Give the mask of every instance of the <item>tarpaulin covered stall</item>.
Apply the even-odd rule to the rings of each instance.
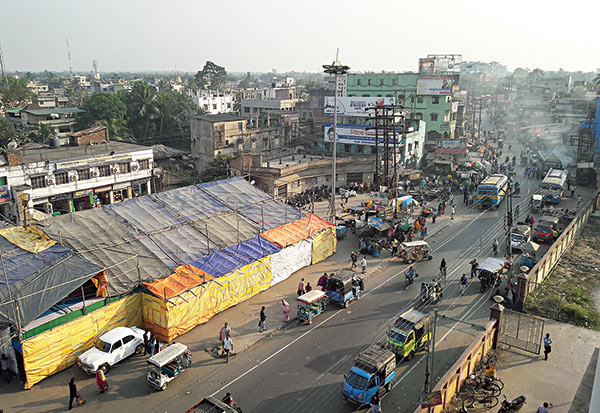
[[[234,270],[252,262],[252,258],[240,255],[231,255],[221,251],[217,251],[209,255],[191,263],[191,265],[211,275],[216,278],[221,277]]]
[[[174,210],[180,215],[190,220],[194,220],[221,213],[229,212],[232,210],[194,185],[175,189],[168,191],[150,195],[151,199],[163,205],[170,210]]]
[[[206,217],[191,224],[194,228],[208,238],[220,248],[229,246],[259,235],[261,233],[259,226],[238,213],[228,213]]]
[[[156,296],[164,299],[168,299],[179,294],[184,291],[214,279],[214,277],[191,265],[188,264],[177,267],[173,274],[168,277],[144,283],[147,289]]]
[[[312,264],[319,262],[332,255],[336,251],[337,241],[335,227],[328,227],[323,230],[317,233],[312,236]]]
[[[312,240],[309,238],[288,246],[275,254],[271,255],[271,266],[273,281],[273,285],[287,279],[290,275],[304,267],[311,265],[312,259]]]
[[[334,227],[334,225],[314,214],[309,214],[309,215],[293,222],[265,232],[261,234],[262,237],[284,248],[308,237],[328,227]]]
[[[21,347],[27,380],[24,388],[28,389],[38,382],[49,376],[67,368],[76,363],[78,356],[91,347],[99,335],[115,327],[124,326],[142,325],[141,294],[137,293],[117,301],[91,312],[70,322],[46,331],[22,342]]]
[[[233,209],[239,209],[263,202],[274,199],[271,196],[252,185],[250,185],[247,181],[240,177],[205,183],[198,185],[200,189],[225,205]]]
[[[145,326],[150,329],[163,341],[170,341],[199,324],[203,323],[216,314],[249,298],[258,293],[267,289],[272,283],[270,257],[267,256],[232,271],[222,276],[217,279],[181,292],[174,296],[163,299],[150,294],[143,293],[144,320]]]
[[[256,260],[265,256],[273,254],[282,250],[276,245],[262,237],[257,236],[243,242],[223,249],[222,251],[233,256],[239,255],[247,257],[251,259]]]
[[[287,204],[277,200],[272,199],[267,201],[247,207],[238,211],[239,213],[258,224],[262,231],[269,230],[290,223],[303,217],[304,215],[301,211]]]

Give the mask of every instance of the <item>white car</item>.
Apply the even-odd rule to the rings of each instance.
[[[143,336],[145,331],[134,326],[132,327],[117,327],[105,333],[98,338],[94,346],[79,356],[77,363],[79,367],[89,374],[95,374],[98,369],[102,369],[106,372],[112,366],[124,359],[134,354],[141,354],[144,350],[144,341]]]

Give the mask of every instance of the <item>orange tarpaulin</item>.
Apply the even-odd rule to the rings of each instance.
[[[322,230],[328,227],[332,227],[334,225],[314,214],[310,214],[298,220],[270,230],[261,234],[262,237],[274,243],[283,248],[305,239]]]
[[[214,279],[214,277],[199,269],[191,265],[188,264],[179,266],[175,269],[173,274],[167,277],[149,282],[144,282],[144,285],[157,297],[169,299],[195,286]]]

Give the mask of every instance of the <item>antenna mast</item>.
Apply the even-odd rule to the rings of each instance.
[[[93,59],[92,64],[94,71],[94,77],[97,81],[99,79],[98,74],[98,61]]]
[[[2,48],[1,43],[0,44],[0,78],[1,76],[3,80],[4,78],[5,83],[8,83],[7,79],[5,77],[6,75],[5,66]]]
[[[71,81],[73,78],[72,65],[71,56],[68,37],[67,39],[66,37],[66,43],[68,62],[69,70],[69,74]]]

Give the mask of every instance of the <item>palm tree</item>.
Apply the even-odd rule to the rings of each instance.
[[[140,121],[145,121],[144,138],[146,138],[149,130],[151,120],[155,118],[158,112],[156,102],[156,96],[157,94],[156,90],[145,82],[136,82],[133,87],[130,94],[131,102],[134,108],[134,113]]]

